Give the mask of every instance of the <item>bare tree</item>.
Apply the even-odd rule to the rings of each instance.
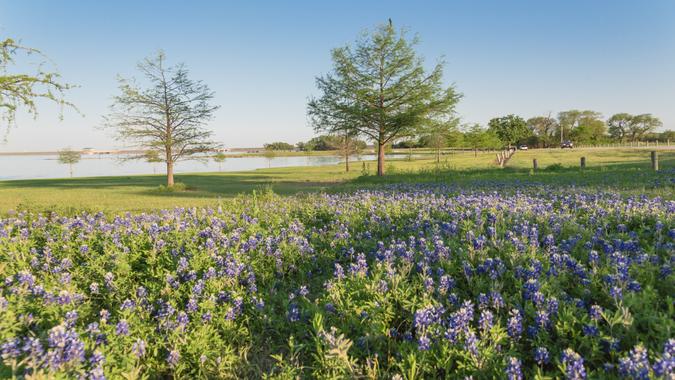
[[[119,86],[121,94],[115,97],[110,114],[106,119],[106,126],[115,129],[117,138],[145,150],[158,150],[166,165],[167,185],[174,186],[174,166],[177,161],[189,158],[201,153],[211,152],[221,146],[211,140],[212,132],[204,127],[219,107],[210,104],[215,94],[202,82],[189,79],[187,70],[182,63],[168,68],[165,63],[166,59],[163,52],[159,52],[155,57],[147,58],[137,67],[147,82],[145,87],[140,86],[135,79],[119,79]],[[144,159],[143,155],[131,158]]]

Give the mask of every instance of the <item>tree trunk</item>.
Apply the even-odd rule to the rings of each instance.
[[[71,164],[69,166],[70,176],[72,179],[73,175],[73,165]]]
[[[345,166],[346,172],[349,172],[350,168],[349,167],[349,149],[346,149],[345,152]]]
[[[384,143],[378,142],[378,160],[377,175],[379,176],[383,176],[384,174],[384,164],[385,158]]]
[[[437,148],[436,152],[437,164],[440,163],[440,148]]]
[[[174,163],[170,161],[166,162],[167,168],[167,186],[171,188],[174,184]]]

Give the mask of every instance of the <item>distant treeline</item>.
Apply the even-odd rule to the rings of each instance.
[[[669,130],[659,132],[655,131],[662,126],[662,122],[656,117],[650,114],[633,115],[626,113],[615,114],[606,119],[600,113],[589,110],[571,110],[558,113],[556,116],[547,115],[535,116],[528,119],[513,114],[491,119],[486,127],[479,124],[463,125],[450,128],[442,135],[443,142],[438,141],[439,136],[420,130],[419,134],[403,136],[390,145],[394,148],[421,148],[425,147],[436,148],[440,145],[450,147],[457,147],[477,149],[499,149],[504,147],[524,144],[529,146],[542,148],[557,147],[564,141],[571,141],[577,144],[587,145],[613,143],[622,143],[639,141],[646,142],[675,142],[675,131]],[[294,145],[283,142],[267,143],[264,148],[271,150],[323,151],[341,149],[341,136],[321,135],[304,142],[300,142]],[[356,139],[361,149],[366,147],[366,141]]]

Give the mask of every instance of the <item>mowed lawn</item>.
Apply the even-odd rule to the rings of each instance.
[[[605,149],[545,150],[518,151],[503,169],[496,167],[493,153],[462,152],[442,155],[440,164],[431,158],[390,160],[386,163],[387,175],[382,179],[374,176],[376,165],[374,161],[352,163],[350,172],[346,173],[343,165],[262,169],[252,171],[180,174],[176,176],[176,181],[186,184],[187,192],[162,192],[158,187],[166,181],[162,175],[152,175],[6,181],[0,181],[0,215],[13,210],[22,210],[72,212],[81,210],[100,211],[146,211],[164,208],[216,205],[218,201],[244,194],[271,190],[282,195],[321,191],[339,191],[399,182],[432,182],[455,183],[461,186],[472,186],[495,181],[514,183],[529,182],[545,184],[562,184],[611,188],[633,193],[643,192],[672,198],[675,169],[675,150],[659,150],[661,171],[655,174],[650,168],[649,150],[637,149]],[[587,169],[581,172],[578,168],[580,156],[586,156]],[[533,157],[538,159],[540,171],[531,171]],[[549,167],[559,163],[562,167]]]

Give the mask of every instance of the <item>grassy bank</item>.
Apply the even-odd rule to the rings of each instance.
[[[494,154],[465,152],[444,155],[438,165],[434,159],[388,160],[386,177],[380,178],[374,176],[375,162],[354,162],[350,173],[345,173],[343,165],[277,168],[238,172],[179,174],[176,180],[187,185],[187,190],[180,192],[162,192],[159,187],[164,181],[164,176],[157,175],[6,181],[0,182],[0,212],[27,208],[40,210],[49,209],[64,211],[84,209],[118,211],[144,211],[161,208],[197,206],[209,204],[241,194],[269,188],[278,194],[287,195],[303,192],[347,190],[390,183],[444,182],[467,186],[488,182],[520,183],[527,182],[559,184],[618,189],[630,193],[642,192],[672,198],[675,163],[675,151],[660,151],[661,172],[655,173],[650,169],[649,150],[629,149],[579,149],[575,150],[535,150],[516,153],[504,169],[495,168]],[[586,156],[587,169],[581,172],[578,168],[580,156]],[[540,170],[534,173],[531,169],[533,157],[538,159]]]

